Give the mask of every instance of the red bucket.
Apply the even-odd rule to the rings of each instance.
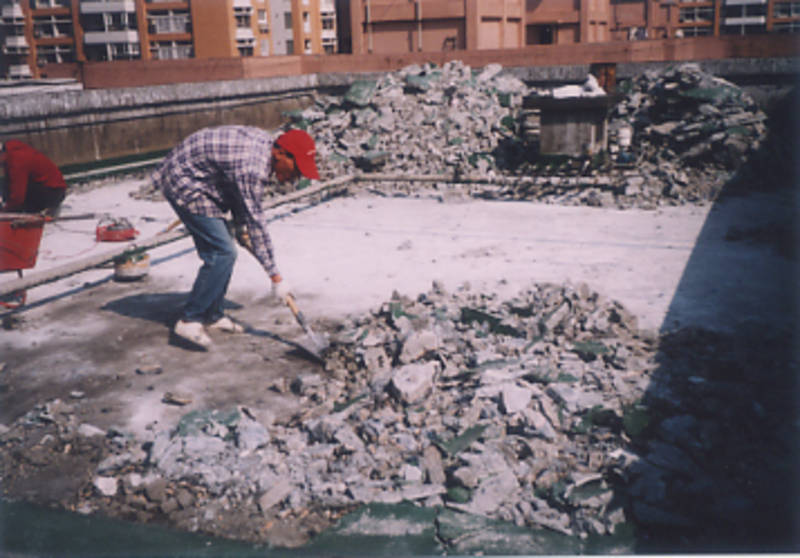
[[[18,270],[31,268],[35,266],[43,230],[43,226],[46,220],[42,217],[37,215],[21,215],[10,217],[4,216],[0,218],[0,271]]]

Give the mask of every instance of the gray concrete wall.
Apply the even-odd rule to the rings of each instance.
[[[208,82],[111,89],[85,90],[4,95],[0,104],[0,141],[13,138],[28,142],[45,152],[59,165],[82,164],[167,150],[191,132],[206,126],[225,124],[249,124],[273,130],[285,121],[284,112],[309,106],[316,91],[337,92],[359,79],[379,77],[376,73],[336,73],[332,74],[313,74],[290,77]],[[800,74],[800,64],[796,58],[775,59],[738,59],[698,62],[707,72],[755,87],[781,88],[793,83]],[[508,72],[531,84],[559,84],[583,81],[590,70],[588,65],[506,68]],[[671,64],[620,64],[617,69],[617,80],[633,76],[647,69],[663,69]]]
[[[283,122],[283,112],[304,107],[310,103],[317,86],[316,75],[285,78],[257,79],[100,90],[89,90],[5,95],[0,106],[0,141],[13,138],[25,141],[45,152],[59,165],[81,164],[115,158],[141,155],[160,150],[168,149],[191,132],[206,126],[226,124],[248,124],[270,129],[278,127]]]

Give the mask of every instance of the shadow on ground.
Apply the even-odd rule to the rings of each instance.
[[[178,317],[186,302],[189,293],[183,292],[168,292],[164,293],[141,293],[113,300],[104,305],[101,309],[112,311],[127,317],[152,321],[164,325],[171,326]],[[225,310],[235,310],[243,308],[240,304],[225,299],[223,306]]]
[[[791,154],[798,152],[798,101],[794,95],[775,108],[769,126],[771,134],[759,156],[730,182],[711,210],[680,281],[662,327],[657,369],[635,418],[628,425],[638,459],[620,482],[637,525],[636,553],[759,552],[797,552],[800,548],[798,429],[798,289],[798,172]],[[683,322],[688,306],[702,315],[709,328],[688,327]]]

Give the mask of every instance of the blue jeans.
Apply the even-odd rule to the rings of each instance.
[[[183,320],[210,323],[215,321],[223,316],[223,303],[229,284],[237,254],[235,244],[224,219],[193,214],[173,204],[173,208],[192,236],[197,252],[203,263],[198,272],[184,309]]]

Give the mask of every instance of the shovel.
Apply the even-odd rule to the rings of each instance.
[[[311,343],[311,347],[303,347],[309,352],[322,362],[324,362],[323,354],[329,345],[328,341],[323,337],[314,332],[307,322],[304,316],[297,306],[296,302],[292,294],[290,293],[285,296],[285,302],[292,312],[298,323],[307,335]]]

